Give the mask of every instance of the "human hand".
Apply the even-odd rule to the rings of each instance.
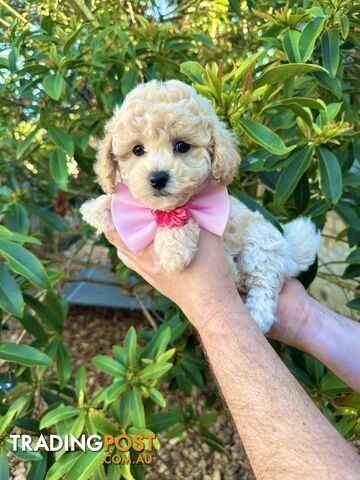
[[[238,302],[238,296],[230,265],[227,259],[221,238],[220,238],[202,229],[198,249],[190,265],[179,273],[166,272],[158,263],[154,249],[153,243],[135,255],[125,245],[115,231],[105,232],[108,241],[117,248],[118,256],[126,266],[139,274],[156,289],[176,303],[183,311],[199,332],[204,324],[218,313],[225,312],[227,307],[236,296]]]
[[[273,339],[279,340],[289,345],[305,350],[309,342],[314,339],[318,329],[317,317],[313,313],[316,301],[310,296],[299,281],[293,278],[286,281],[280,294],[277,309],[277,319],[266,336]]]

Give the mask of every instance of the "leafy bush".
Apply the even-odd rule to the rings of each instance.
[[[78,208],[84,199],[98,193],[92,169],[96,143],[112,110],[138,82],[173,77],[192,83],[199,92],[211,99],[220,117],[236,132],[243,160],[230,191],[252,209],[260,210],[276,226],[299,215],[308,215],[322,230],[329,215],[339,215],[345,226],[335,239],[348,244],[353,249],[347,258],[338,260],[347,265],[341,277],[320,269],[318,275],[336,284],[353,296],[357,292],[354,280],[360,274],[359,169],[360,144],[358,138],[359,20],[359,7],[347,0],[290,3],[274,2],[200,1],[170,2],[160,8],[153,2],[132,1],[120,10],[118,2],[69,2],[1,2],[0,28],[2,37],[0,63],[1,153],[0,226],[0,302],[3,327],[13,316],[24,331],[16,342],[0,344],[2,366],[0,416],[0,471],[4,479],[8,477],[9,434],[15,431],[34,435],[56,433],[93,433],[166,431],[168,438],[181,435],[189,426],[196,427],[202,437],[211,447],[222,451],[221,442],[211,432],[211,425],[220,413],[209,403],[209,412],[198,419],[191,404],[191,388],[204,388],[204,362],[189,324],[173,304],[152,291],[155,308],[163,313],[155,330],[142,333],[142,347],[138,347],[135,328],[129,329],[123,346],[113,346],[113,357],[95,356],[92,364],[112,377],[110,385],[92,395],[88,393],[85,367],[74,373],[69,352],[63,338],[67,309],[66,301],[59,293],[58,284],[68,279],[58,267],[63,252],[73,241],[101,243],[79,219]],[[280,355],[341,433],[349,439],[359,427],[360,398],[316,360],[284,345],[275,345]],[[143,478],[144,470],[138,466],[122,465],[105,468],[98,453],[16,453],[18,459],[33,462],[27,478],[55,480],[66,473],[66,479],[109,478]],[[171,388],[183,390],[187,404],[168,406],[161,390],[165,381]],[[129,272],[118,264],[115,281],[139,295],[145,289],[141,281],[130,289]],[[315,265],[301,279],[308,286],[317,270]],[[349,300],[348,308],[360,309],[360,297]],[[25,333],[32,339],[29,346],[21,342]]]

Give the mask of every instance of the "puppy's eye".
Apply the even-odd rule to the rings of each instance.
[[[187,152],[190,148],[190,144],[184,141],[179,141],[175,143],[174,148],[175,152],[182,153],[183,153]]]
[[[145,152],[145,150],[143,146],[141,145],[136,145],[135,147],[134,145],[133,152],[136,156],[140,156],[144,154]]]

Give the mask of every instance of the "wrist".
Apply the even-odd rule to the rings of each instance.
[[[201,337],[211,331],[215,332],[221,330],[221,326],[224,321],[236,318],[238,322],[242,312],[247,316],[247,311],[236,289],[231,286],[222,291],[212,292],[208,292],[198,297],[192,301],[186,303],[181,307],[184,313],[192,324],[196,329]]]

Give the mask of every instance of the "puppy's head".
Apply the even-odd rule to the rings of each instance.
[[[171,80],[164,82],[153,81],[140,85],[128,94],[122,106],[116,110],[112,118],[106,125],[104,141],[101,143],[95,168],[99,183],[105,192],[112,193],[117,182],[120,181],[126,185],[134,196],[147,206],[156,209],[169,210],[183,204],[211,177],[218,183],[227,184],[231,182],[240,159],[236,149],[236,144],[233,137],[216,115],[210,101],[197,93],[193,88],[179,81]]]

